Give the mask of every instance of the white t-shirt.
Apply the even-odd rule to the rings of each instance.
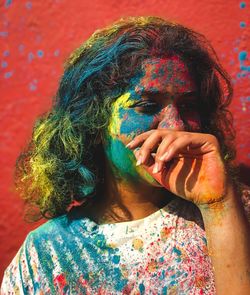
[[[71,220],[65,215],[51,220],[30,233],[19,251],[6,271],[2,285],[2,294],[116,294],[176,294],[180,295],[205,294],[215,294],[214,280],[211,263],[207,249],[205,233],[199,211],[193,204],[177,198],[163,208],[143,219],[133,221],[110,224],[103,224],[99,225],[87,218],[75,219]]]

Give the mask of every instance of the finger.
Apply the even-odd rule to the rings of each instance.
[[[158,173],[159,172],[163,169],[164,165],[164,160],[160,159],[168,153],[168,149],[170,145],[176,138],[177,133],[171,133],[167,135],[160,144],[157,150],[155,157],[155,162],[154,173]]]
[[[150,134],[151,134],[156,130],[151,130],[146,132],[145,132],[138,135],[131,141],[126,145],[127,148],[132,149],[137,148],[135,147],[141,146],[144,141],[148,138]]]
[[[160,158],[160,160],[165,162],[168,161],[172,160],[175,157],[181,153],[181,154],[186,155],[191,154],[191,148],[193,145],[193,137],[186,134],[184,134],[184,135],[180,137],[176,137],[176,139],[170,143],[166,152]]]
[[[141,146],[140,150],[141,160],[141,164],[146,164],[152,152],[154,152],[158,147],[162,140],[162,134],[161,132],[157,132],[157,130],[154,131],[156,132],[154,132],[150,135],[145,140]]]

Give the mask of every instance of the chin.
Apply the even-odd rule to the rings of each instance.
[[[156,187],[162,187],[162,185],[155,179],[146,171],[141,167],[139,167],[138,171],[137,171],[140,176],[140,177],[144,183],[145,183],[151,186]]]

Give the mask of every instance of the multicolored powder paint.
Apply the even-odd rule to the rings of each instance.
[[[19,252],[6,271],[1,294],[5,295],[11,292],[25,294],[90,294],[111,294],[115,295],[122,294],[176,294],[180,295],[215,294],[215,289],[211,264],[207,251],[206,239],[200,216],[197,209],[190,203],[179,199],[175,199],[165,207],[143,219],[134,221],[111,224],[103,224],[99,225],[87,218],[71,220],[64,216],[52,220],[36,230],[30,233]]]
[[[67,212],[74,201],[86,201],[95,194],[101,181],[109,181],[110,177],[99,160],[104,145],[106,155],[116,176],[129,181],[143,181],[155,185],[160,185],[145,171],[136,165],[135,155],[125,145],[137,135],[154,128],[200,131],[202,119],[205,127],[221,140],[223,154],[232,148],[224,143],[225,135],[219,129],[221,122],[231,135],[230,120],[222,116],[231,98],[230,82],[220,65],[210,55],[212,50],[202,36],[180,25],[151,17],[140,17],[121,21],[112,26],[97,32],[71,56],[65,68],[52,110],[37,122],[29,149],[21,155],[19,165],[20,184],[24,184],[23,197],[31,204],[37,204],[42,215],[53,219],[29,235],[21,249],[6,272],[3,287],[3,294],[8,291],[28,293],[37,293],[42,289],[44,294],[211,294],[215,291],[210,259],[207,251],[205,234],[197,210],[177,197],[163,209],[141,220],[110,224],[98,224],[85,216],[70,219],[72,211]],[[195,107],[200,105],[211,108],[200,116]],[[46,56],[46,50],[35,54],[31,52],[30,59]],[[219,80],[223,82],[224,88],[228,90],[229,96],[224,96]],[[218,125],[210,125],[211,117]],[[100,196],[105,198],[105,191]]]
[[[119,97],[113,105],[111,118],[105,137],[105,149],[107,156],[113,167],[117,176],[135,181],[140,177],[151,184],[156,184],[156,181],[143,168],[136,166],[136,161],[132,152],[124,146],[137,135],[150,130],[160,128],[164,128],[176,130],[187,130],[198,131],[200,127],[199,115],[197,110],[198,104],[196,97],[196,90],[187,68],[178,56],[173,56],[166,59],[158,58],[144,60],[141,69],[136,76],[132,78],[126,93]]]

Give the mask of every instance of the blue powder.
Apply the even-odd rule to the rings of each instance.
[[[25,5],[26,7],[26,8],[30,10],[32,7],[32,2],[28,1],[28,3],[27,1]]]
[[[114,256],[112,261],[116,264],[118,264],[120,261],[120,256],[116,255]]]
[[[145,292],[145,287],[143,283],[140,283],[139,286],[140,294],[144,294]]]
[[[179,256],[183,253],[178,249],[175,247],[173,248],[173,252],[177,254]]]
[[[242,9],[246,7],[246,3],[245,2],[241,2],[240,5],[241,10]]]
[[[164,257],[160,257],[159,262],[162,262],[160,263],[164,262]]]
[[[37,52],[37,56],[41,58],[44,56],[44,52],[42,50],[38,50]]]
[[[6,57],[10,55],[10,52],[7,50],[6,49],[3,53],[4,56]]]
[[[19,52],[23,52],[24,51],[24,47],[26,47],[22,44],[21,43],[18,47]]]
[[[164,280],[165,276],[166,278],[165,271],[166,270],[163,270],[160,276],[160,279],[163,280]]]
[[[29,86],[30,91],[34,91],[38,88],[37,87],[34,83],[31,82],[29,85]]]
[[[241,28],[245,28],[246,27],[246,23],[244,22],[240,22],[240,26]]]
[[[162,295],[167,295],[167,294],[168,289],[166,285],[162,290]]]
[[[54,52],[54,56],[59,56],[60,52],[59,48],[58,50],[57,48]]]
[[[8,36],[8,32],[4,31],[2,32],[0,32],[0,37],[7,37]]]
[[[5,3],[5,7],[7,8],[12,4],[12,0],[6,0]]]
[[[9,64],[5,61],[2,61],[1,66],[2,68],[6,68],[8,65]]]
[[[9,72],[6,72],[4,75],[5,80],[6,79],[10,78],[13,74],[13,71]]]
[[[240,63],[241,63],[246,60],[247,56],[247,52],[245,51],[241,51],[238,56],[239,58]]]
[[[28,61],[30,62],[34,59],[34,55],[31,51],[28,55]]]

